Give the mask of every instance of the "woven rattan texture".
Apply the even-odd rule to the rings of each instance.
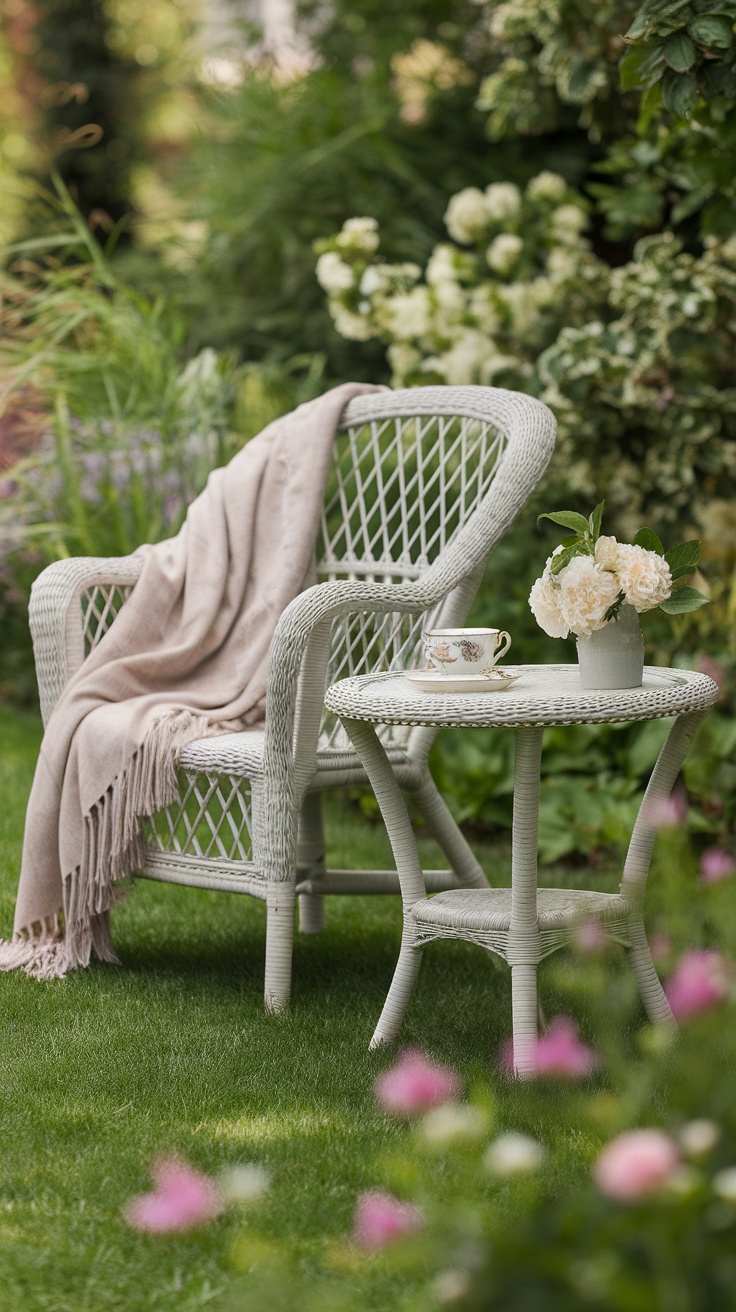
[[[719,688],[710,677],[693,671],[646,667],[642,687],[622,690],[583,690],[580,685],[577,665],[514,666],[520,674],[518,681],[502,691],[469,694],[422,692],[399,673],[345,680],[327,690],[325,703],[335,714],[376,723],[392,723],[417,726],[524,726],[633,721],[668,717],[710,707],[718,700]]]
[[[319,786],[365,781],[365,769],[337,719],[322,709],[325,685],[349,677],[411,666],[418,661],[422,629],[428,624],[463,624],[489,556],[546,469],[554,447],[555,421],[544,404],[518,393],[483,387],[429,387],[361,396],[347,406],[336,442],[317,548],[317,583],[285,608],[270,649],[265,731],[229,735],[190,744],[181,755],[181,803],[152,819],[148,833],[146,876],[214,888],[239,888],[267,901],[266,998],[268,1007],[279,1010],[289,999],[295,891],[299,871],[314,889],[324,868],[321,826],[310,800]],[[46,721],[66,683],[107,630],[141,573],[141,556],[112,560],[67,560],[48,567],[34,584],[30,615],[43,717]],[[397,775],[412,794],[449,860],[448,887],[484,885],[483,873],[437,791],[425,764],[435,730],[400,722],[379,730]],[[322,896],[302,897],[302,924],[311,931],[320,928]]]

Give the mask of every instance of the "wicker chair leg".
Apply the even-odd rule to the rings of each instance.
[[[267,1012],[276,1013],[286,1008],[290,1002],[292,957],[294,932],[294,915],[295,893],[294,885],[290,880],[273,884],[268,888],[265,969],[265,1004]]]
[[[676,1034],[678,1027],[652,961],[643,922],[640,916],[632,915],[628,924],[629,942],[628,956],[631,968],[636,980],[644,1007],[650,1021]]]
[[[324,873],[325,857],[325,844],[322,818],[321,793],[306,794],[302,807],[299,823],[297,864],[300,878],[306,877],[319,878],[320,871]],[[299,909],[299,929],[301,933],[312,934],[321,932],[324,928],[324,897],[317,894],[300,894],[298,899]]]
[[[538,1036],[537,965],[515,964],[511,966],[512,986],[513,1038],[513,1058],[515,1075],[524,1076],[533,1073],[535,1047]]]
[[[411,946],[412,938],[411,930],[405,924],[399,958],[391,985],[380,1017],[369,1046],[371,1050],[384,1046],[393,1042],[399,1030],[412,995],[421,964],[422,948]]]
[[[428,773],[421,785],[412,795],[433,836],[445,854],[456,877],[458,887],[479,888],[489,887],[489,883],[479,862],[465,839],[449,809],[440,794],[432,777]]]

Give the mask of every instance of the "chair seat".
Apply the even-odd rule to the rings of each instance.
[[[178,764],[183,770],[207,774],[221,773],[253,779],[263,774],[263,757],[265,733],[261,727],[243,731],[226,733],[193,741],[179,753]]]
[[[462,937],[464,930],[470,934],[508,932],[511,923],[511,888],[491,888],[487,889],[453,889],[413,904],[410,916],[420,930],[452,930],[454,936]],[[540,888],[537,894],[538,926],[540,932],[574,928],[589,919],[605,922],[625,920],[632,910],[631,902],[621,895],[575,890]]]
[[[178,765],[186,771],[207,774],[218,773],[250,779],[262,778],[265,737],[264,728],[254,728],[245,731],[226,733],[195,740],[187,745],[179,754]],[[357,774],[364,778],[364,770],[356,752],[334,749],[317,753],[317,782],[325,775],[344,775]],[[388,747],[387,756],[393,766],[405,768],[406,775],[417,773],[404,748]]]

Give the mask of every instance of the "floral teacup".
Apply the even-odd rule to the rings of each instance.
[[[425,658],[429,666],[439,670],[448,675],[484,675],[492,672],[496,664],[509,650],[512,640],[505,630],[476,628],[462,629],[427,630],[423,635]]]

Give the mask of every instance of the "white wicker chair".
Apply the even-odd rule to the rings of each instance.
[[[343,416],[325,502],[317,559],[317,582],[284,610],[271,646],[265,726],[260,730],[229,734],[191,743],[180,755],[180,802],[145,822],[146,862],[139,876],[176,883],[251,894],[267,903],[265,991],[267,1009],[280,1010],[290,999],[294,899],[299,894],[302,930],[321,930],[324,894],[400,892],[396,872],[326,870],[319,795],[325,788],[367,781],[357,756],[337,720],[322,714],[325,684],[350,675],[411,666],[418,661],[423,627],[463,623],[480,582],[488,557],[542,475],[554,450],[555,420],[546,406],[521,394],[483,387],[427,387],[362,396],[349,404]],[[67,680],[109,627],[138,579],[142,562],[135,556],[115,559],[88,558],[59,561],[41,573],[32,591],[30,618],[43,718],[47,719]],[[410,792],[448,860],[451,871],[427,873],[427,890],[485,886],[486,878],[437,791],[426,764],[434,730],[388,726],[381,734],[400,785]]]

